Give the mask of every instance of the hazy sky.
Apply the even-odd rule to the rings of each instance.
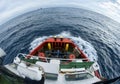
[[[22,14],[26,12],[41,8],[42,6],[42,8],[51,7],[71,7],[82,8],[94,11],[100,13],[113,19],[119,22],[120,22],[120,0],[0,0],[0,24],[2,24],[10,19]]]

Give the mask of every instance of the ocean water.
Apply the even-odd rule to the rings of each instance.
[[[87,10],[75,8],[63,7],[55,7],[53,8],[43,8],[33,11],[26,13],[15,18],[0,26],[0,47],[5,50],[7,54],[4,60],[4,64],[7,64],[12,62],[15,56],[19,53],[24,53],[28,54],[29,53],[31,49],[33,49],[39,44],[46,38],[52,36],[59,36],[68,37],[72,39],[86,54],[91,60],[95,60],[99,63],[102,75],[106,78],[113,78],[119,76],[120,76],[120,27],[120,23],[117,22],[107,17],[97,13]]]

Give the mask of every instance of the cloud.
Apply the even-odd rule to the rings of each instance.
[[[117,1],[113,3],[113,2],[110,1],[106,2],[99,3],[99,7],[100,6],[102,11],[101,12],[105,15],[119,22],[120,22],[120,4],[117,3],[120,3],[120,0],[117,0]]]
[[[9,20],[10,19],[22,14],[26,12],[31,11],[37,9],[41,7],[47,7],[52,6],[50,7],[55,6],[64,5],[69,1],[60,0],[62,1],[58,0],[43,0],[45,1],[41,0],[35,0],[37,1],[29,0],[21,0],[17,1],[13,0],[1,0],[0,3],[0,24],[1,24]]]
[[[35,10],[42,7],[42,8],[47,7],[53,7],[60,6],[58,7],[62,6],[71,7],[82,8],[94,11],[100,13],[109,17],[119,22],[120,22],[120,0],[118,0],[115,2],[113,2],[109,0],[91,0],[93,1],[87,0],[68,0],[70,1],[66,0],[34,0],[36,1],[32,0],[16,0],[18,1],[14,0],[0,0],[0,24],[2,24],[9,20],[10,19],[22,14],[29,11]]]
[[[115,1],[120,4],[120,0]]]

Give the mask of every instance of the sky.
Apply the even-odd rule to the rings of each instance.
[[[30,11],[35,10],[41,8],[56,7],[68,7],[81,8],[93,11],[104,15],[111,18],[120,23],[120,0],[0,0],[0,25],[15,17]]]

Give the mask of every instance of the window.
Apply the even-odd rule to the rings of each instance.
[[[81,80],[88,79],[93,77],[91,74],[87,73],[80,73],[78,74],[67,74],[65,75],[65,79],[69,81],[72,80],[72,81],[75,80]]]
[[[55,80],[57,80],[58,76],[58,74],[48,73],[45,74],[46,79]]]

